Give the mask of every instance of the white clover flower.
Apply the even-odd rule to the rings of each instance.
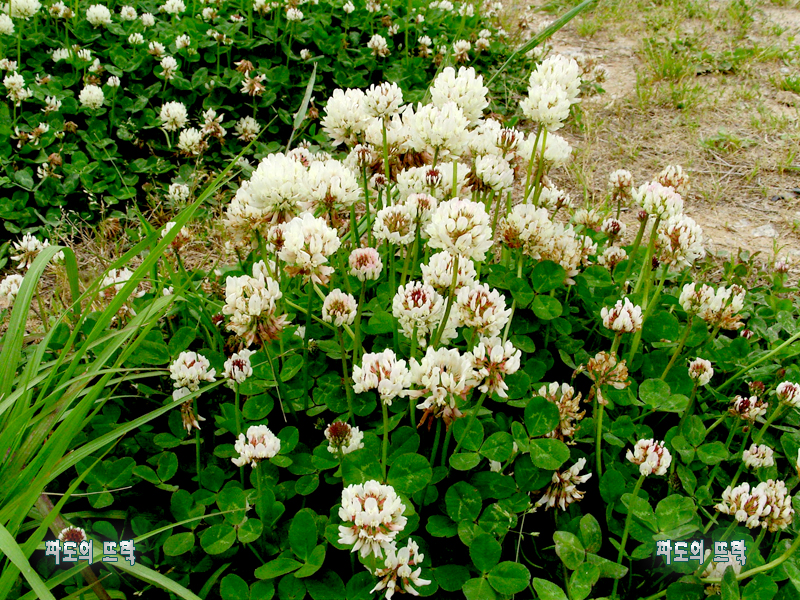
[[[189,229],[184,225],[173,239],[171,243],[173,249],[178,249],[190,240],[191,236]],[[164,227],[161,234],[161,239],[165,238],[170,231],[175,227],[176,223],[170,220]]]
[[[185,3],[181,0],[167,0],[164,4],[159,7],[159,11],[162,12],[173,15],[178,15],[186,11],[186,7]]]
[[[575,103],[580,92],[581,74],[581,69],[576,60],[559,54],[554,54],[545,59],[530,75],[529,83],[531,87],[557,84],[564,90],[571,103]]]
[[[163,104],[160,110],[160,118],[162,122],[162,127],[168,131],[175,131],[184,128],[188,120],[188,115],[186,107],[183,103],[174,101]]]
[[[742,568],[741,557],[733,552],[727,551],[721,557],[720,562],[710,561],[700,577],[703,579],[708,579],[721,580],[724,576],[724,574],[728,567],[731,567],[737,577],[741,572]],[[713,584],[706,587],[706,594],[710,596],[719,595],[720,591],[719,584]],[[704,561],[708,560],[712,553],[711,549],[707,549],[704,553]],[[717,557],[719,553],[713,553]]]
[[[398,113],[403,103],[403,94],[402,89],[395,83],[389,82],[385,82],[378,85],[373,84],[365,93],[363,101],[363,109],[367,116],[385,120]]]
[[[136,10],[134,7],[126,5],[120,9],[120,16],[121,20],[126,21],[135,21],[138,17]]]
[[[714,370],[710,361],[698,357],[689,363],[688,372],[689,376],[692,380],[696,381],[698,386],[706,386],[714,375]]]
[[[517,372],[520,366],[521,351],[515,348],[510,341],[503,342],[499,337],[481,337],[479,344],[471,351],[465,355],[472,363],[472,367],[475,372],[475,378],[479,383],[478,389],[483,393],[496,394],[502,398],[506,398],[508,387],[504,380],[505,376]]]
[[[565,511],[568,505],[582,499],[585,493],[577,489],[577,485],[584,483],[590,479],[593,474],[579,475],[580,471],[586,466],[586,458],[580,458],[576,463],[564,472],[558,471],[554,472],[550,483],[542,497],[536,502],[536,506],[545,505],[545,509],[548,510],[558,505],[561,510]]]
[[[388,349],[378,353],[365,353],[362,358],[362,366],[353,365],[353,390],[358,394],[372,390],[376,390],[379,394],[382,402],[390,406],[395,397],[407,397],[410,393],[409,389],[412,383],[411,375],[405,360],[398,360],[392,350]]]
[[[223,375],[225,379],[229,380],[229,383],[243,383],[248,377],[252,376],[253,372],[251,361],[251,356],[256,352],[248,349],[243,349],[226,360],[224,364],[224,371]]]
[[[20,106],[23,101],[26,100],[32,96],[32,91],[26,88],[24,77],[20,74],[16,72],[4,77],[3,81],[4,85],[8,92],[8,97],[14,102],[15,106]]]
[[[285,236],[285,243],[279,254],[279,258],[286,263],[285,272],[291,276],[301,275],[305,278],[319,284],[326,284],[335,269],[327,264],[328,259],[340,248],[341,242],[335,229],[328,226],[324,218],[316,218],[307,212],[288,223],[284,232]]]
[[[737,521],[752,529],[758,527],[767,528],[772,532],[784,529],[792,522],[794,511],[791,504],[791,497],[788,493],[784,482],[770,479],[751,488],[750,484],[744,483],[734,488],[728,486],[722,495],[722,502],[714,507],[720,512],[734,516]]]
[[[350,144],[355,143],[357,136],[363,133],[368,125],[369,119],[364,109],[365,95],[363,91],[356,89],[341,90],[337,88],[329,99],[324,110],[324,115],[321,121],[323,129],[329,136],[334,146],[339,145],[344,142]]]
[[[604,250],[603,254],[597,258],[600,265],[606,266],[612,272],[616,266],[616,265],[627,258],[627,252],[622,248],[615,246],[610,246]]]
[[[416,227],[414,220],[407,207],[401,203],[397,205],[388,206],[378,211],[373,226],[373,233],[376,239],[380,241],[387,241],[392,244],[403,245],[407,245],[413,242],[415,237]]]
[[[357,175],[350,169],[337,160],[329,159],[311,161],[305,178],[308,188],[305,201],[300,203],[301,208],[310,212],[322,211],[328,213],[336,209],[348,209],[362,198],[362,190]]]
[[[374,34],[366,45],[372,52],[373,56],[380,57],[385,57],[389,55],[390,51],[386,39],[382,36],[378,34]]]
[[[526,166],[533,155],[533,160],[538,160],[538,156],[542,155],[542,147],[544,144],[544,158],[546,165],[552,168],[559,168],[565,166],[569,161],[571,157],[572,149],[571,145],[561,136],[555,133],[549,132],[545,141],[543,134],[538,139],[534,131],[518,143],[517,154]],[[531,202],[527,198],[525,202]],[[540,198],[540,206],[543,201]]]
[[[187,155],[199,155],[207,148],[207,144],[204,139],[201,132],[197,129],[193,127],[180,131],[177,147]]]
[[[67,60],[71,55],[71,50],[67,48],[59,48],[54,50],[52,54],[52,58],[53,62],[58,62],[62,60]]]
[[[279,438],[273,434],[267,426],[262,425],[250,426],[245,434],[239,434],[238,438],[235,444],[234,449],[239,453],[239,457],[232,459],[233,464],[239,467],[250,464],[252,468],[256,468],[260,461],[274,457],[279,453],[281,446],[281,442]]]
[[[641,439],[636,444],[632,453],[629,449],[626,454],[627,460],[638,466],[641,476],[648,476],[652,474],[658,475],[662,475],[666,474],[670,466],[672,458],[670,453],[666,448],[663,442],[659,442],[652,439]]]
[[[499,156],[491,155],[485,155],[476,157],[474,164],[474,173],[476,177],[483,185],[492,190],[499,193],[504,193],[513,186],[514,178],[514,172],[507,160]]]
[[[419,566],[423,561],[424,555],[420,554],[418,546],[413,540],[409,539],[407,546],[397,551],[393,544],[386,549],[386,556],[383,568],[377,568],[374,575],[380,579],[370,593],[386,589],[386,599],[390,600],[396,591],[417,596],[419,594],[413,586],[419,587],[429,585],[432,581],[420,578],[421,570]]]
[[[483,85],[482,75],[478,75],[474,68],[461,66],[457,73],[453,67],[446,67],[435,79],[430,89],[431,101],[434,106],[442,107],[449,102],[455,103],[462,111],[465,118],[472,123],[479,121],[488,105],[488,88]]]
[[[414,222],[418,224],[423,231],[431,219],[431,216],[438,205],[436,198],[429,194],[425,193],[413,193],[408,195],[402,203],[408,210],[411,215]]]
[[[690,182],[688,174],[678,165],[671,165],[664,168],[655,180],[665,187],[670,187],[683,197],[690,191]]]
[[[117,76],[112,76],[114,75],[110,76],[109,77],[106,83],[106,84],[109,88],[114,89],[118,88],[121,84],[121,79]]]
[[[371,554],[381,558],[382,551],[393,547],[394,539],[405,527],[407,519],[402,515],[406,508],[397,495],[392,486],[381,484],[373,479],[363,484],[348,485],[342,492],[342,505],[338,513],[344,524],[339,526],[339,544],[353,545],[351,552],[360,551],[361,556],[365,558]]]
[[[438,153],[440,159],[449,156],[459,157],[467,150],[471,135],[468,129],[469,121],[459,106],[454,102],[446,102],[440,107],[433,105],[418,106],[416,112],[409,109],[403,113],[403,121],[408,129],[408,144],[410,148],[418,152],[428,152],[433,155]],[[446,175],[452,178],[452,174]]]
[[[148,45],[148,53],[153,55],[155,57],[159,57],[165,54],[166,49],[164,45],[159,42],[155,41],[151,41]]]
[[[498,231],[501,242],[510,248],[515,249],[522,248],[524,254],[540,261],[542,253],[547,248],[555,234],[555,228],[547,209],[525,204],[520,204],[513,207],[510,213],[501,219],[498,226]]]
[[[700,318],[713,327],[729,330],[737,330],[744,326],[738,313],[743,309],[745,290],[741,287],[735,284],[728,288],[721,286],[715,291],[709,286],[705,284],[695,292],[695,284],[686,284],[679,299],[686,312],[697,313]]]
[[[661,264],[675,265],[679,267],[691,267],[695,261],[703,258],[706,253],[703,243],[703,230],[692,218],[679,214],[661,221],[659,225],[656,244],[656,255]],[[647,240],[652,228],[652,222],[649,222],[645,234]]]
[[[12,252],[17,253],[11,255],[11,259],[18,263],[17,268],[22,269],[28,269],[32,264],[38,254],[45,248],[49,246],[49,241],[45,240],[44,242],[40,241],[31,234],[25,234],[21,240],[12,243]]]
[[[657,182],[644,183],[633,194],[635,200],[649,215],[660,217],[663,221],[682,214],[684,206],[682,197],[672,188],[664,186]]]
[[[758,417],[766,414],[769,404],[760,399],[756,396],[749,397],[737,395],[733,399],[729,408],[729,412],[738,417],[744,420],[753,421]]]
[[[309,60],[313,55],[311,51],[306,48],[304,48],[300,50],[300,56],[302,60]]]
[[[62,103],[61,101],[52,96],[47,96],[45,99],[46,106],[41,110],[46,114],[60,110]]]
[[[18,274],[11,274],[0,280],[0,308],[11,308],[13,305],[23,281],[23,276]]]
[[[466,354],[461,354],[456,348],[440,348],[436,350],[429,346],[425,355],[419,363],[415,359],[411,359],[412,381],[423,389],[424,401],[416,406],[420,409],[451,410],[455,409],[455,397],[464,397],[467,392],[479,383],[473,368],[472,357]]]
[[[2,34],[10,36],[14,34],[15,29],[13,21],[9,15],[4,13],[0,13],[0,34]]]
[[[446,250],[452,254],[473,259],[477,261],[483,261],[487,251],[492,247],[492,233],[488,215],[483,204],[456,198],[439,204],[432,215],[430,224],[424,229],[430,238],[428,243],[430,247]]]
[[[248,116],[238,120],[234,127],[237,134],[238,139],[245,142],[249,142],[255,139],[258,135],[261,129],[261,127],[255,118]]]
[[[181,203],[188,199],[191,193],[188,185],[176,183],[171,183],[168,189],[167,199],[175,203]]]
[[[364,282],[368,280],[377,280],[381,273],[383,266],[380,255],[376,249],[372,248],[360,248],[352,251],[349,257],[350,274],[354,276],[360,281]]]
[[[453,256],[446,250],[432,255],[427,264],[421,264],[423,282],[431,287],[437,292],[442,295],[449,293],[453,277]],[[474,264],[471,260],[464,259],[459,261],[455,290],[458,290],[467,286],[471,286],[476,283],[477,273]]]
[[[742,459],[745,466],[751,468],[769,467],[774,465],[774,453],[771,448],[763,444],[760,445],[752,444],[749,449],[744,450]]]
[[[177,49],[182,49],[187,48],[191,46],[191,39],[187,34],[182,34],[176,38],[175,43]]]
[[[10,0],[10,2],[6,5],[8,14],[13,18],[21,18],[27,20],[34,16],[38,12],[41,7],[41,3],[37,0]]]
[[[322,312],[322,318],[324,322],[332,323],[337,327],[344,325],[351,325],[356,318],[358,305],[355,297],[337,288],[331,291],[326,297],[323,303]]]
[[[454,42],[452,47],[453,49],[453,56],[457,62],[466,62],[469,58],[468,54],[471,49],[471,44],[469,41],[461,39]]]
[[[293,7],[287,8],[286,15],[287,21],[291,22],[295,21],[299,21],[303,20],[304,16],[303,11]]]
[[[619,169],[612,172],[609,176],[609,189],[611,190],[613,198],[620,198],[627,199],[632,197],[634,182],[632,174],[626,170]]]
[[[336,421],[328,426],[325,430],[324,434],[329,443],[328,450],[330,453],[337,454],[340,450],[343,455],[348,454],[356,450],[364,448],[363,439],[363,434],[358,427],[352,427],[344,421]]]
[[[634,305],[627,297],[623,300],[618,300],[615,305],[610,309],[606,307],[602,308],[601,315],[604,327],[617,332],[624,332],[629,333],[641,330],[643,321],[642,316],[642,310],[640,306]]]
[[[343,9],[343,10],[346,14],[350,14],[355,11],[355,6],[351,0],[349,0],[344,4]]]
[[[84,529],[72,526],[67,527],[62,529],[57,536],[59,541],[63,542],[72,542],[78,544],[88,540],[88,537]]]
[[[788,406],[796,408],[800,406],[800,384],[795,383],[788,381],[784,381],[777,386],[776,391],[776,395],[779,402]]]
[[[300,202],[311,194],[308,179],[308,172],[302,163],[282,153],[268,155],[260,162],[248,181],[242,184],[234,198],[235,202],[259,212],[263,219],[273,223],[282,222],[294,218],[300,211]]]
[[[211,368],[210,363],[207,358],[195,352],[185,352],[180,353],[179,357],[169,366],[170,374],[170,378],[173,380],[175,388],[185,387],[191,392],[198,391],[200,382],[214,382],[216,373],[215,369]]]
[[[408,339],[412,339],[416,329],[417,340],[421,347],[427,347],[427,336],[436,332],[439,327],[445,311],[445,300],[432,287],[417,281],[412,281],[404,286],[400,286],[393,299],[392,306],[392,313],[400,325],[403,333]],[[456,336],[455,328],[457,320],[452,312],[450,318],[441,339],[451,339]]]
[[[173,57],[167,55],[162,58],[159,63],[162,69],[162,74],[165,80],[169,80],[173,79],[175,73],[179,68],[177,60]]]
[[[546,82],[545,84],[529,87],[528,94],[519,104],[524,116],[539,124],[551,132],[560,129],[569,115],[571,104],[571,100],[566,90],[556,82]]]
[[[285,315],[278,316],[276,303],[282,296],[278,283],[265,274],[264,262],[260,261],[253,267],[253,276],[226,277],[225,303],[221,312],[231,318],[226,328],[241,337],[248,346],[254,343],[257,339],[263,342],[277,338],[287,323]]]
[[[106,26],[111,23],[111,12],[105,5],[96,4],[89,7],[86,12],[86,16],[87,20],[93,27]],[[11,0],[12,4],[16,2],[16,0]]]
[[[128,43],[132,45],[140,45],[144,43],[145,39],[141,33],[136,32],[129,35],[128,38]]]
[[[150,13],[145,13],[141,15],[141,21],[144,27],[152,27],[155,23],[155,17]]]
[[[495,289],[491,289],[488,285],[475,283],[471,286],[462,288],[457,292],[456,303],[460,325],[471,328],[481,336],[492,337],[500,335],[511,317],[511,309],[506,309],[505,297]]]

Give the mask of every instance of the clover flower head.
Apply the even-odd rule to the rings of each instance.
[[[487,251],[492,247],[492,233],[488,214],[483,204],[463,199],[454,198],[439,204],[431,217],[431,221],[425,230],[430,238],[428,243],[430,247],[446,250],[452,254],[473,259],[477,261],[484,261]]]
[[[698,357],[689,363],[688,370],[689,377],[693,380],[696,381],[698,386],[703,386],[707,385],[714,374],[714,370],[710,361]]]
[[[111,15],[110,11],[105,5],[95,4],[89,7],[86,12],[86,16],[87,20],[93,27],[106,26],[111,23]],[[11,0],[13,4],[17,0]]]
[[[172,101],[164,104],[160,110],[160,118],[162,122],[162,127],[168,131],[176,131],[183,128],[186,124],[188,120],[188,113],[184,103]]]
[[[521,351],[515,348],[510,340],[503,343],[499,337],[481,337],[477,346],[465,355],[471,362],[475,373],[475,378],[479,383],[478,388],[482,393],[495,394],[502,398],[507,398],[508,385],[504,381],[506,375],[510,375],[518,371],[520,365]]]
[[[285,243],[279,254],[280,259],[286,263],[286,272],[291,276],[301,275],[305,278],[319,284],[326,284],[335,269],[327,264],[328,259],[340,248],[341,242],[335,229],[330,228],[324,218],[315,218],[311,213],[305,213],[301,216],[296,217],[288,223],[284,232],[285,238]]]
[[[279,453],[281,446],[281,442],[279,438],[273,434],[267,426],[264,425],[250,426],[245,434],[239,434],[238,438],[233,448],[239,453],[239,457],[232,459],[233,464],[239,467],[250,464],[252,468],[256,468],[261,460],[272,458]]]
[[[431,101],[434,106],[440,107],[449,102],[455,103],[462,111],[464,116],[472,123],[478,122],[489,103],[487,98],[488,88],[483,85],[483,77],[477,73],[473,67],[462,67],[457,71],[452,67],[447,67],[440,72],[435,79],[430,89]]]
[[[364,448],[363,439],[363,434],[358,427],[351,426],[347,423],[342,421],[336,421],[328,426],[325,430],[324,434],[329,443],[328,448],[329,452],[336,454],[341,450],[342,454],[347,454],[359,449]]]
[[[453,256],[446,249],[432,255],[427,264],[421,264],[423,282],[431,287],[438,293],[444,296],[448,293],[453,279]],[[464,259],[459,261],[455,290],[471,286],[476,282],[477,274],[473,261]]]
[[[634,198],[649,215],[659,217],[664,221],[672,217],[683,214],[683,199],[673,188],[665,186],[657,182],[646,183],[639,187],[634,194]]]
[[[341,507],[338,514],[343,523],[339,528],[339,543],[353,546],[351,552],[360,551],[362,558],[372,554],[380,558],[385,550],[392,548],[396,537],[406,526],[407,519],[402,515],[406,508],[392,486],[380,484],[377,480],[370,480],[363,484],[352,484],[343,489]]]
[[[461,354],[456,348],[439,348],[435,350],[429,346],[425,355],[419,363],[412,358],[411,363],[412,381],[424,390],[422,394],[426,398],[416,407],[425,410],[433,409],[438,412],[448,408],[455,409],[455,396],[464,397],[466,393],[479,383],[474,370],[472,357],[467,354]]]
[[[378,353],[365,353],[362,358],[362,366],[354,365],[353,370],[354,393],[362,393],[372,390],[376,390],[385,404],[391,405],[394,398],[408,396],[412,381],[411,374],[404,360],[398,360],[393,351],[388,349]]]
[[[95,110],[102,107],[105,98],[102,90],[103,89],[96,85],[91,84],[84,86],[79,95],[79,100],[82,106]]]
[[[354,276],[363,282],[369,280],[377,280],[380,276],[383,266],[380,255],[376,249],[367,247],[369,248],[359,248],[352,251],[349,257],[350,274]]]
[[[733,398],[729,411],[732,414],[744,420],[753,421],[758,417],[766,414],[769,405],[765,402],[754,395],[750,397],[738,395]]]
[[[639,467],[640,475],[645,476],[653,474],[658,475],[665,475],[670,466],[672,459],[670,452],[666,448],[664,443],[651,439],[642,439],[637,442],[633,451],[628,450],[626,454],[626,459]]]
[[[545,505],[546,510],[553,508],[557,505],[562,511],[566,510],[568,505],[582,499],[585,493],[577,488],[578,485],[584,483],[590,479],[593,474],[578,475],[586,464],[586,458],[580,458],[577,462],[564,472],[554,471],[551,481],[542,497],[536,502],[536,506]]]
[[[800,384],[789,381],[784,381],[777,386],[776,391],[777,398],[781,403],[795,408],[800,407]]]
[[[386,599],[391,600],[395,592],[406,593],[413,595],[419,595],[414,586],[419,587],[429,585],[431,580],[421,579],[421,570],[419,566],[423,561],[424,555],[419,553],[418,545],[410,538],[406,546],[398,551],[394,545],[386,549],[386,555],[383,568],[378,568],[374,573],[380,580],[370,593],[386,589]]]
[[[690,190],[690,182],[689,175],[678,165],[670,165],[663,169],[656,178],[656,182],[666,187],[672,188],[676,192],[684,197]]]
[[[753,444],[748,449],[744,450],[742,458],[743,462],[746,467],[753,468],[769,467],[774,465],[774,453],[771,448],[763,444],[759,445]]]
[[[398,321],[406,338],[412,339],[416,331],[418,343],[423,347],[427,347],[427,336],[434,333],[439,327],[444,316],[445,308],[445,299],[430,286],[418,281],[412,281],[403,286],[399,286],[392,302],[392,314]],[[449,340],[455,337],[455,314],[451,312],[452,327],[446,327],[442,337]]]
[[[88,537],[84,529],[72,526],[69,526],[59,531],[58,538],[62,543],[67,542],[73,542],[77,544],[88,540]]]
[[[346,325],[350,325],[354,322],[357,312],[357,300],[350,294],[346,293],[339,289],[333,289],[326,297],[323,303],[322,312],[322,318],[324,322],[333,323],[337,328]]]
[[[472,329],[482,336],[490,337],[499,336],[511,317],[511,309],[506,309],[505,296],[485,284],[474,283],[473,285],[464,287],[459,290],[456,297],[456,306],[461,324]]]
[[[11,308],[13,305],[23,281],[23,276],[19,274],[10,274],[2,279],[0,282],[0,309]]]
[[[627,296],[624,300],[618,300],[615,305],[611,309],[604,307],[601,311],[601,316],[604,327],[617,332],[624,332],[629,333],[641,330],[643,321],[641,307],[633,304]]]
[[[233,355],[224,362],[224,371],[223,375],[231,384],[236,383],[240,384],[253,374],[253,369],[251,363],[251,356],[256,352],[248,349],[243,349]]]
[[[210,363],[207,358],[195,352],[183,351],[178,357],[169,367],[170,373],[170,377],[173,381],[176,388],[185,387],[191,392],[198,391],[200,382],[214,382],[216,373],[215,369],[211,368]]]
[[[398,113],[403,103],[403,94],[402,90],[396,83],[390,82],[385,82],[378,85],[373,84],[365,93],[364,98],[364,110],[367,116],[385,120]]]

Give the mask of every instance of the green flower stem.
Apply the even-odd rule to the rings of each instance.
[[[482,406],[484,401],[487,396],[487,392],[483,392],[479,398],[475,406],[468,417],[462,438],[458,441],[452,455],[457,454],[462,445],[463,442],[468,436],[472,426]],[[447,463],[445,462],[444,466],[447,467]]]
[[[602,427],[604,412],[604,404],[597,401],[596,445],[596,469],[599,477],[601,477],[603,472],[602,467]],[[612,342],[611,354],[615,355],[619,347],[622,336],[622,332],[618,331],[615,336],[613,343]],[[599,396],[600,390],[598,387],[595,399]]]
[[[303,352],[303,385],[304,395],[303,397],[304,411],[307,411],[309,406],[308,402],[309,394],[308,365],[309,338],[310,332],[311,316],[314,287],[313,282],[309,281],[309,287],[307,297],[307,303]]]
[[[748,371],[756,366],[769,359],[800,338],[800,331],[797,332],[779,346],[741,369],[735,374],[718,387],[716,391],[720,392],[731,383],[737,380]]]
[[[752,443],[758,445],[769,427],[778,417],[783,411],[783,405],[778,405],[769,416],[762,427],[754,437]],[[730,484],[731,488],[735,487],[741,474],[745,467],[744,462],[740,461],[739,466]],[[745,449],[747,445],[747,433],[741,447]]]
[[[458,162],[454,157],[453,164],[453,180],[451,192],[450,198],[456,198],[458,194]]]
[[[507,341],[510,331],[510,327],[513,320],[514,315],[516,307],[516,299],[512,298],[511,313],[508,321],[505,328],[502,340],[503,344]],[[523,260],[524,256],[521,249],[519,249],[519,256],[517,262],[517,276],[518,280],[522,276]]]
[[[241,420],[240,397],[240,387],[239,383],[234,383],[235,401],[235,411],[236,433],[236,438],[241,433],[243,433]],[[240,481],[244,489],[244,469],[243,465],[240,469]]]
[[[441,462],[443,467],[448,468],[448,449],[453,430],[452,426],[446,428],[446,431],[443,443],[441,455]],[[433,461],[430,465],[433,466]]]
[[[415,235],[414,240],[412,243],[412,248],[406,248],[405,257],[400,286],[404,286],[410,277],[410,271],[416,263],[417,253],[417,244],[420,237],[420,228],[421,222],[417,220],[415,228]],[[413,263],[410,262],[413,254]]]
[[[628,257],[628,263],[622,279],[622,286],[624,287],[628,279],[634,262],[635,257],[638,252],[647,222],[646,219],[641,221],[639,229],[637,232],[631,251]]]
[[[492,230],[493,236],[496,231],[498,221],[501,208],[502,194],[496,194],[497,198],[495,204],[495,213],[493,217]],[[490,201],[487,203],[490,205],[494,195],[495,195],[495,192],[492,192],[492,197],[490,197]]]
[[[382,126],[383,150],[383,160],[384,172],[386,180],[386,189],[387,207],[389,204],[390,173],[388,143],[386,121],[384,118]]]
[[[417,350],[418,340],[418,326],[419,325],[415,324],[413,329],[411,343],[410,354],[410,358],[415,359]],[[411,427],[415,427],[415,400],[412,396],[409,400],[409,413],[410,423]]]
[[[383,422],[383,432],[382,455],[382,461],[381,463],[382,467],[383,481],[387,482],[387,462],[389,442],[389,425],[388,406],[383,400],[379,399],[382,408]]]
[[[337,336],[340,348],[343,377],[345,387],[348,406],[348,420],[355,425],[354,417],[353,402],[353,390],[352,390],[350,373],[347,366],[346,353],[343,336],[340,330],[337,330]]]
[[[442,422],[441,419],[436,419],[436,428],[433,445],[432,447],[430,461],[432,465],[436,457],[440,438]]]
[[[432,345],[434,349],[439,347],[440,340],[450,315],[454,298],[457,281],[460,255],[456,254],[453,257],[453,274],[445,310],[444,316],[434,338]]]
[[[730,447],[738,427],[739,423],[737,418],[732,425],[725,444],[725,448]],[[721,467],[721,463],[718,463],[712,470],[708,481],[704,487],[709,491]],[[707,533],[708,529],[712,526],[716,519],[715,517],[703,533]]]
[[[719,425],[723,422],[728,415],[728,413],[723,413],[706,431],[706,436]]]
[[[390,277],[390,290],[395,293],[397,289],[396,280],[396,261],[395,250],[392,244],[387,242],[387,244],[389,251]],[[395,355],[399,355],[399,333],[396,319],[392,319],[392,337],[393,347]]]
[[[693,315],[689,315],[684,331],[679,341],[678,345],[673,353],[669,363],[665,368],[660,378],[663,382],[667,375],[675,363],[678,357],[682,351],[685,345],[691,330]]]
[[[284,419],[286,422],[286,415],[283,403],[283,398],[286,397],[290,411],[295,421],[297,421],[297,417],[295,410],[291,401],[285,393],[283,383],[275,369],[270,352],[267,345],[262,340],[262,348],[264,351],[267,358],[272,374],[277,386],[279,402]]]
[[[647,299],[651,282],[650,277],[647,278],[647,282],[645,286],[644,298],[643,302],[646,306],[642,319],[642,327],[635,332],[629,353],[628,364],[632,366],[633,360],[638,350],[645,324],[647,320],[651,315],[656,305],[661,293],[667,274],[667,267],[665,264],[659,283],[652,299],[648,303]]]
[[[528,164],[523,197],[523,202],[527,202],[529,192],[534,160],[540,136],[543,130],[542,126],[538,127]]]
[[[544,156],[546,145],[547,133],[549,132],[544,128],[542,138],[542,149],[539,155],[539,162],[536,173],[536,177],[534,183],[534,197],[531,204],[537,205],[541,194],[541,188],[542,190],[541,182],[545,171],[544,166],[545,161]],[[554,211],[553,217],[555,217],[555,213]],[[526,195],[525,199],[527,199]]]
[[[201,443],[200,430],[196,428],[195,431],[196,460],[196,470],[199,483],[199,480],[201,469]]]
[[[256,476],[257,502],[257,506],[261,504],[261,502],[263,491],[263,479],[262,470],[260,467],[260,463],[258,463],[255,468]],[[263,518],[261,514],[258,515]]]
[[[693,414],[694,403],[699,385],[697,380],[695,380],[691,394],[686,408],[683,413],[679,422],[679,432],[687,418]]]
[[[367,224],[366,232],[368,245],[372,246],[373,242],[372,235],[372,229],[369,224],[370,216],[370,199],[367,168],[366,167],[362,169],[363,175],[364,200],[365,204],[365,217]]]
[[[632,293],[637,294],[641,289],[647,279],[649,283],[650,276],[652,269],[651,258],[653,254],[658,233],[658,227],[660,223],[661,217],[657,216],[652,228],[646,252],[637,282]]]
[[[359,237],[357,222],[355,208],[355,203],[350,208],[351,232],[352,241],[354,250],[360,247],[360,235]]]
[[[740,581],[746,578],[751,577],[760,573],[768,571],[778,566],[790,558],[800,545],[800,536],[798,536],[784,553],[772,561],[739,574],[736,579]],[[706,583],[717,583],[719,582],[708,579],[709,580],[700,580]]]
[[[632,512],[633,514],[632,505],[634,500],[637,496],[645,478],[644,474],[640,476],[635,485],[632,495],[631,501],[628,506],[628,510],[625,522],[625,524],[619,548],[618,557],[616,563],[617,565],[621,565],[624,554],[625,547],[629,533],[631,522]],[[614,582],[611,596],[613,600],[617,598],[617,590],[619,582],[619,579],[615,579]]]
[[[356,317],[354,323],[354,331],[355,333],[353,355],[353,363],[356,364],[359,359],[359,354],[362,353],[361,323],[362,313],[362,309],[365,302],[366,283],[365,281],[361,283],[361,287],[357,309]]]

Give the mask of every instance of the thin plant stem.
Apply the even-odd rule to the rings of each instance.
[[[314,289],[313,283],[309,281],[308,285],[309,287],[308,291],[306,315],[305,326],[304,344],[303,349],[303,381],[304,399],[303,397],[304,411],[308,409],[309,386],[308,375],[308,370],[309,332],[311,321],[311,313]]]
[[[432,465],[437,454],[438,447],[441,433],[441,426],[442,424],[441,419],[437,419],[436,424],[436,428],[433,445],[431,453],[431,457],[430,461]]]
[[[663,382],[667,375],[674,365],[678,357],[682,351],[685,345],[691,330],[693,315],[689,315],[683,334],[679,341],[678,345],[673,353],[669,363],[665,368],[660,378]]]
[[[639,229],[637,233],[628,258],[628,263],[624,272],[622,280],[622,285],[624,286],[630,274],[634,261],[635,257],[638,252],[647,222],[647,218],[641,221]]]
[[[235,411],[236,433],[237,438],[240,433],[243,433],[242,428],[241,414],[240,403],[240,386],[238,383],[234,383],[235,403]],[[243,465],[240,469],[240,481],[244,489],[244,468]]]
[[[447,468],[448,464],[448,450],[450,439],[452,435],[452,426],[446,428],[446,431],[443,443],[441,455],[441,462],[443,467]]]
[[[283,383],[275,369],[270,352],[266,344],[262,343],[262,348],[264,351],[272,373],[273,377],[276,382],[278,393],[279,403],[281,407],[282,414],[285,422],[287,421],[283,403],[284,392]],[[287,396],[287,401],[291,413],[295,421],[297,421],[297,416],[295,412],[293,404]]]
[[[200,432],[199,428],[196,428],[195,431],[196,458],[196,470],[199,483],[199,479],[201,471],[201,441]]]
[[[456,253],[453,257],[453,273],[444,315],[440,325],[433,340],[432,346],[437,349],[451,312],[457,284],[459,261],[460,256]]]
[[[544,127],[540,126],[538,127],[536,135],[528,163],[526,178],[523,197],[523,202],[527,202],[527,200],[529,193],[529,187],[531,179],[533,166],[533,162],[536,155],[536,151],[541,133]]]
[[[741,369],[717,388],[718,393],[732,382],[737,380],[748,371],[758,365],[767,360],[800,338],[800,330],[779,346]]]
[[[354,323],[354,330],[355,336],[353,354],[353,363],[356,364],[359,359],[359,355],[362,351],[361,325],[362,311],[365,300],[366,286],[366,281],[361,282],[361,287],[357,309],[356,317]]]
[[[510,331],[511,323],[513,319],[516,306],[516,298],[512,299],[511,313],[508,321],[505,328],[502,340],[503,344],[507,341]],[[520,248],[517,264],[517,276],[518,280],[522,276],[523,258],[522,250]]]
[[[379,400],[382,408],[383,424],[382,462],[381,463],[384,483],[387,479],[387,464],[389,441],[389,425],[388,406],[383,400]]]
[[[649,280],[652,269],[651,259],[655,245],[655,243],[658,233],[658,227],[660,223],[661,217],[657,216],[653,225],[644,260],[640,272],[639,277],[633,291],[634,294],[638,293],[645,282],[645,278]]]
[[[620,543],[617,561],[616,562],[617,565],[621,565],[625,552],[624,552],[630,529],[631,519],[633,512],[633,504],[644,481],[645,476],[641,474],[635,485],[629,505],[622,537]],[[619,582],[619,579],[615,579],[614,582],[611,596],[613,600],[617,598],[617,590]]]
[[[339,329],[337,329],[337,336],[340,348],[343,378],[348,406],[348,420],[354,424],[353,396],[353,392],[350,380],[350,373],[348,369],[343,335]]]
[[[457,454],[463,443],[469,434],[471,428],[484,401],[487,396],[487,392],[483,392],[479,398],[474,408],[471,412],[466,423],[463,436],[458,441],[452,455]],[[443,465],[447,467],[447,464]]]

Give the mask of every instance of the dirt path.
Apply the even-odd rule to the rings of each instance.
[[[736,253],[739,248],[762,253],[762,260],[768,263],[776,250],[800,263],[800,8],[796,4],[743,1],[662,0],[653,3],[634,0],[601,1],[593,12],[575,20],[553,38],[553,49],[564,54],[579,53],[596,57],[607,73],[602,93],[583,100],[579,116],[583,125],[566,128],[566,135],[576,148],[575,160],[568,173],[561,174],[559,183],[590,205],[603,200],[608,173],[621,167],[632,172],[638,184],[650,179],[668,164],[680,164],[690,172],[693,188],[686,199],[687,213],[703,227],[711,253]],[[515,11],[535,27],[563,12],[570,3],[534,0],[529,10]],[[535,10],[546,5],[552,12]]]

